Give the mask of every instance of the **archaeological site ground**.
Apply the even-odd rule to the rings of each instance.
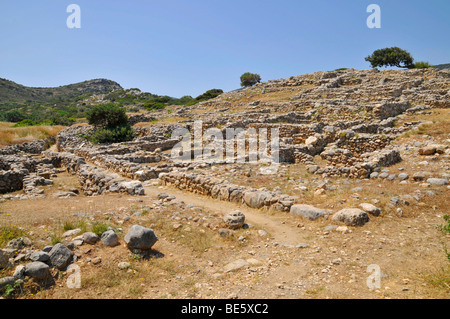
[[[365,70],[347,69],[313,73],[259,83],[189,106],[179,105],[127,113],[135,135],[132,141],[109,144],[93,144],[86,138],[93,127],[82,121],[61,127],[53,134],[15,143],[5,143],[0,151],[0,291],[4,299],[187,299],[385,299],[448,299],[450,291],[450,171],[450,70],[429,69],[403,70]],[[262,145],[261,133],[267,133],[268,142],[277,135],[277,151],[272,145],[264,149],[268,155],[277,155],[278,161],[267,160],[258,151],[252,153],[251,145]],[[227,139],[227,131],[238,128],[257,133],[256,138],[247,137],[243,145],[244,153],[239,153],[235,136]],[[194,142],[195,134],[203,136],[212,128],[222,136],[220,153],[214,148],[213,135]],[[188,149],[188,160],[180,161],[174,158],[174,150],[181,145]],[[224,160],[211,161],[204,153],[217,155]],[[190,134],[183,136],[173,134],[178,128]],[[98,93],[91,101],[105,96]]]

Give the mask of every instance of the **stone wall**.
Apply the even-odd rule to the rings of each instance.
[[[295,201],[296,197],[280,194],[270,191],[235,185],[220,179],[200,174],[193,173],[172,172],[161,174],[159,177],[163,185],[172,185],[180,189],[207,196],[220,200],[241,203],[253,208],[272,207],[281,211],[288,211]]]

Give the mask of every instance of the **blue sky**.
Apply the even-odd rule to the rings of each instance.
[[[397,46],[410,52],[417,61],[428,61],[433,64],[450,63],[450,0],[419,1],[415,0],[317,0],[313,1],[295,0],[158,0],[42,0],[36,1],[0,0],[0,76],[27,86],[58,86],[96,78],[106,78],[116,81],[126,88],[136,87],[151,93],[180,97],[184,95],[196,96],[209,89],[218,88],[228,91],[240,87],[239,76],[245,72],[259,73],[264,81],[319,71],[333,70],[342,67],[369,69],[371,65],[363,59],[378,48]],[[81,11],[81,29],[69,29],[66,24],[68,4],[79,4]],[[381,11],[381,29],[369,29],[366,24],[368,4],[379,4]]]

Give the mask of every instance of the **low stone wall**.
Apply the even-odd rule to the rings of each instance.
[[[240,186],[226,182],[220,179],[200,174],[193,173],[172,172],[159,175],[159,177],[163,185],[172,185],[180,189],[207,196],[221,200],[239,203],[244,203],[248,206],[253,208],[272,207],[281,211],[289,211],[296,198],[288,195],[282,195],[266,190],[260,190],[248,187]]]
[[[55,137],[49,137],[49,138],[27,142],[20,144],[16,144],[7,146],[3,148],[0,148],[0,155],[14,155],[20,153],[39,154],[49,148],[51,144],[55,143]]]
[[[62,166],[66,168],[69,173],[77,175],[84,194],[88,196],[102,194],[108,192],[127,192],[131,195],[142,195],[145,193],[140,181],[128,181],[122,178],[117,174],[112,174],[100,168],[91,166],[86,163],[85,159],[74,154],[66,152],[55,153],[55,152],[48,151],[44,152],[44,156],[52,162],[56,166]]]

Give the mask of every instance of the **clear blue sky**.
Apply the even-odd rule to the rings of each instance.
[[[58,86],[96,78],[106,78],[116,81],[126,88],[137,87],[144,91],[178,97],[185,95],[196,96],[209,89],[218,88],[228,91],[238,88],[240,75],[245,72],[259,73],[264,81],[308,73],[345,67],[367,70],[371,66],[363,59],[377,49],[394,46],[408,50],[417,61],[425,60],[433,64],[450,63],[450,0],[414,0],[228,0],[68,0],[0,0],[0,76],[28,86]],[[367,6],[373,2],[381,7],[381,29],[370,29],[366,26]],[[72,2],[81,7],[81,29],[70,29],[66,27],[67,7]]]

